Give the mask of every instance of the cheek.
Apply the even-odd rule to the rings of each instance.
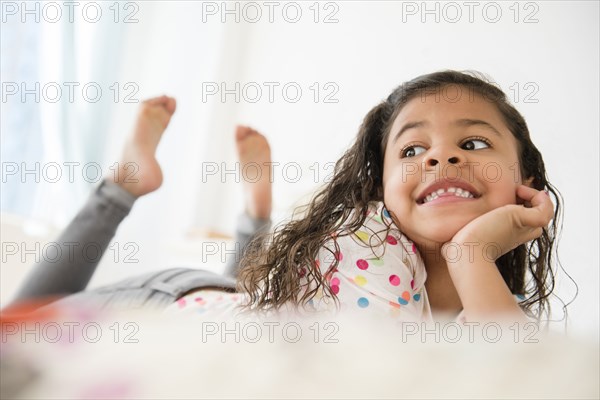
[[[389,210],[397,215],[401,213],[409,207],[412,200],[411,193],[413,185],[411,187],[411,181],[397,169],[384,177],[384,201]]]
[[[514,178],[513,180],[511,175],[506,178],[500,179],[498,182],[490,183],[490,201],[494,207],[498,207],[511,204],[517,204],[516,190],[520,183],[515,183]]]

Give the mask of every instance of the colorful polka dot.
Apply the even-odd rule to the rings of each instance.
[[[408,291],[406,291],[402,293],[401,297],[398,297],[398,302],[402,305],[407,305],[409,300],[410,300],[410,295]]]
[[[384,265],[384,263],[383,259],[378,258],[374,258],[369,260],[371,265],[379,267]]]
[[[358,275],[354,278],[354,281],[357,285],[362,286],[363,286],[367,283],[367,279],[364,276]]]
[[[357,267],[362,270],[366,270],[369,266],[369,264],[366,260],[362,259],[358,259],[356,263]]]
[[[178,303],[179,308],[182,308],[186,306],[186,300],[185,298],[181,298],[177,300],[177,305]]]
[[[335,294],[337,295],[339,292],[339,286],[337,285],[332,285],[331,287],[331,291]]]
[[[336,259],[336,260],[341,261],[343,258],[343,254],[339,251],[334,254],[334,255]]]
[[[299,277],[304,277],[306,274],[306,269],[307,268],[303,267],[299,270]]]
[[[330,282],[330,285],[335,286],[339,286],[340,281],[339,278],[335,277],[336,278],[332,278]]]
[[[201,297],[198,297],[194,298],[194,300],[198,305],[202,305],[206,304],[206,301]]]
[[[394,308],[400,308],[400,304],[399,304],[395,302],[389,301],[389,305],[393,307]]]
[[[415,255],[417,252],[417,250],[415,245],[413,242],[412,247],[412,251]]]
[[[398,243],[397,239],[390,235],[388,235],[386,239],[387,242],[392,245],[396,245]]]
[[[410,285],[411,285],[411,289],[415,290],[414,289],[414,279],[412,279]]]
[[[389,277],[389,281],[391,285],[396,286],[398,286],[400,283],[400,278],[396,275],[390,275]]]
[[[383,215],[387,218],[391,218],[391,216],[387,209],[383,209]]]
[[[422,295],[418,293],[414,295],[413,298],[415,301],[419,301],[421,296]]]
[[[369,236],[366,232],[362,231],[358,231],[355,233],[358,238],[363,242],[368,244],[369,242]]]
[[[364,297],[360,297],[357,302],[358,306],[362,308],[365,308],[369,306],[369,301],[368,299]]]

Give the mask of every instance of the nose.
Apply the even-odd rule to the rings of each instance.
[[[460,154],[457,154],[450,151],[439,150],[439,151],[432,152],[428,155],[424,161],[427,167],[434,167],[442,162],[446,162],[449,164],[460,164],[465,161]]]

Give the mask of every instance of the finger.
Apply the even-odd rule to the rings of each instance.
[[[535,197],[543,192],[525,185],[519,185],[517,188],[517,195],[521,198],[526,201],[532,202]]]
[[[523,205],[529,208],[533,206],[532,203],[533,198],[541,192],[526,185],[519,185],[516,190],[517,198],[517,204]]]
[[[517,195],[523,199],[527,202],[530,203],[532,208],[538,208],[547,214],[549,218],[552,218],[554,214],[554,205],[551,200],[547,192],[534,189],[524,185],[522,185],[517,188]]]
[[[515,211],[515,215],[518,219],[519,224],[523,227],[534,228],[538,228],[547,227],[554,215],[552,202],[548,199],[535,204],[533,208],[517,207]],[[542,196],[547,197],[544,193]]]
[[[546,191],[542,191],[537,195],[535,196],[533,202],[532,201],[533,206],[539,208],[545,214],[549,221],[554,218],[554,204],[551,199],[549,193]]]

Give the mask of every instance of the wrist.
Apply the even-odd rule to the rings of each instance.
[[[484,243],[474,240],[455,241],[453,240],[442,245],[441,253],[449,269],[466,265],[473,264],[481,265],[482,264],[490,264],[495,265],[495,262],[500,252],[499,246],[492,242],[490,243]]]
[[[491,256],[493,252],[494,244],[464,241],[465,242],[447,242],[442,247],[442,254],[445,258],[449,274],[463,306],[464,311],[470,321],[500,318],[503,315],[510,320],[520,319],[523,313],[516,302],[509,288],[505,282],[495,262],[495,258]]]

